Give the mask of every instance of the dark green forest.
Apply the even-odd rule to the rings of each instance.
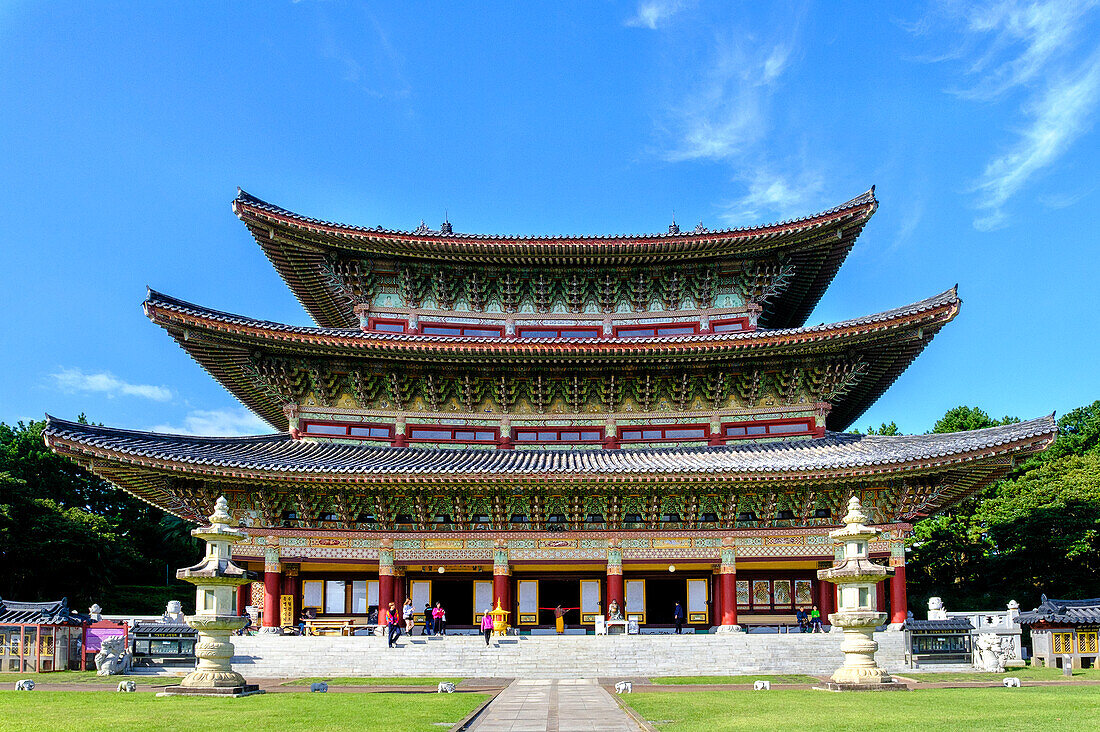
[[[1063,598],[1100,597],[1100,403],[1073,410],[1058,420],[1059,436],[1050,450],[1017,466],[1009,476],[941,514],[916,523],[909,550],[907,575],[911,606],[919,617],[928,596],[939,595],[952,610],[1001,608],[1011,598],[1027,609],[1038,604],[1040,593]],[[191,587],[172,579],[175,569],[193,564],[202,551],[188,533],[192,526],[115,488],[45,448],[41,435],[45,422],[0,424],[0,597],[23,600],[69,598],[72,607],[81,608],[97,602],[113,613],[160,613],[168,599],[194,601]],[[933,427],[933,433],[976,429],[1019,421],[1012,417],[993,418],[981,409],[961,406],[948,411]],[[895,423],[867,429],[872,434],[900,434]]]

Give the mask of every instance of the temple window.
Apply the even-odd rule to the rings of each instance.
[[[701,440],[709,438],[709,427],[705,425],[649,425],[639,428],[622,428],[619,437],[622,442],[647,441]]]
[[[673,323],[649,326],[621,326],[614,328],[614,335],[618,338],[659,337],[685,335],[692,335],[698,333],[698,323]]]
[[[368,322],[367,330],[379,332],[405,333],[407,328],[407,324],[405,320],[370,318]]]
[[[420,322],[420,333],[424,335],[458,336],[469,337],[503,337],[503,329],[499,327],[490,327],[482,325],[471,325],[449,324],[428,323]]]
[[[301,431],[308,436],[344,437],[348,438],[372,440],[393,440],[393,426],[391,425],[302,421],[300,427]]]
[[[721,434],[725,437],[733,439],[748,439],[776,435],[791,436],[814,433],[815,427],[813,420],[809,419],[798,419],[800,420],[764,421],[728,423],[723,423]]]
[[[565,327],[559,328],[537,327],[521,327],[516,329],[518,338],[600,338],[600,329],[595,327]]]
[[[714,333],[737,332],[749,330],[749,320],[746,318],[739,318],[735,319],[731,319],[715,320],[711,321],[711,331]]]
[[[499,438],[497,429],[438,426],[417,426],[409,425],[407,434],[409,442],[449,442],[495,444]]]
[[[603,440],[603,429],[562,429],[541,428],[537,429],[515,429],[514,441],[530,443],[596,443]]]

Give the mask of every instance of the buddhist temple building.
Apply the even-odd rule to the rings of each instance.
[[[960,310],[954,287],[913,304],[836,323],[807,326],[806,321],[878,206],[873,189],[828,211],[773,225],[717,230],[698,227],[651,235],[522,237],[462,234],[450,225],[404,231],[336,224],[300,216],[240,191],[232,207],[317,326],[293,326],[222,312],[150,290],[144,305],[147,316],[239,400],[272,426],[274,434],[228,438],[155,434],[49,419],[47,445],[119,487],[175,515],[200,522],[222,494],[249,537],[232,548],[234,562],[265,574],[237,603],[262,605],[264,626],[293,624],[305,609],[321,618],[365,617],[378,604],[443,602],[450,627],[474,626],[483,610],[498,600],[521,630],[553,626],[553,607],[580,608],[567,622],[589,628],[614,599],[645,630],[671,625],[675,601],[681,602],[694,629],[789,622],[798,608],[834,609],[833,585],[818,583],[816,570],[834,561],[832,539],[853,494],[881,533],[870,545],[871,557],[895,568],[878,601],[897,625],[906,619],[905,542],[914,522],[967,497],[1055,439],[1053,417],[964,433],[890,437],[845,433]]]

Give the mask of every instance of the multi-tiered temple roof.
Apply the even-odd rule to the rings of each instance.
[[[1005,473],[1017,458],[1048,446],[1056,431],[1051,418],[958,435],[871,437],[840,434],[893,383],[961,306],[955,288],[911,305],[831,324],[803,324],[878,205],[872,190],[824,213],[766,226],[634,236],[564,237],[486,236],[427,230],[400,231],[335,224],[297,215],[241,192],[232,206],[318,325],[292,326],[222,312],[150,291],[144,311],[221,384],[281,433],[261,437],[211,438],[158,435],[49,420],[47,443],[125,489],[181,516],[202,517],[202,501],[217,491],[274,522],[275,506],[295,504],[306,526],[337,515],[345,528],[508,528],[512,514],[533,528],[554,520],[573,528],[723,528],[828,524],[851,490],[871,491],[883,500],[863,499],[878,521],[904,521],[934,512]],[[366,501],[374,508],[371,516],[350,510]],[[409,495],[383,496],[382,487],[393,487]]]

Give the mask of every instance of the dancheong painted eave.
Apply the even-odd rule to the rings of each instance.
[[[233,203],[234,213],[243,221],[291,290],[318,324],[329,327],[352,327],[357,321],[353,307],[334,290],[324,266],[325,260],[385,258],[471,265],[512,266],[631,266],[678,262],[747,260],[778,255],[791,267],[792,279],[786,290],[767,302],[759,320],[762,327],[796,327],[804,324],[879,204],[872,189],[827,211],[784,222],[746,227],[658,234],[585,236],[503,236],[369,228],[328,222],[297,214],[240,191]]]
[[[294,439],[286,434],[220,438],[161,434],[81,424],[49,417],[43,437],[50,448],[83,463],[107,479],[159,505],[156,482],[172,475],[196,479],[377,487],[397,484],[409,489],[464,488],[498,483],[518,489],[524,486],[627,484],[658,484],[670,486],[771,485],[779,489],[829,482],[864,482],[950,474],[961,490],[946,492],[943,498],[953,500],[1004,474],[1016,460],[1048,448],[1058,432],[1052,415],[1021,423],[967,432],[905,436],[870,436],[829,432],[825,437],[807,441],[708,447],[574,451],[534,450],[492,450],[480,451],[411,447],[399,448],[312,442]]]
[[[541,339],[535,340],[377,333],[348,329],[289,326],[208,309],[151,291],[144,305],[148,317],[166,329],[196,361],[247,406],[279,430],[289,429],[283,403],[257,384],[251,360],[256,355],[310,359],[313,363],[356,363],[396,367],[536,368],[549,370],[703,366],[736,370],[750,366],[852,357],[866,364],[866,371],[857,384],[835,400],[827,418],[828,429],[846,430],[906,369],[944,325],[955,317],[961,304],[955,287],[931,298],[899,308],[838,323],[791,329],[620,340],[582,339]]]
[[[635,357],[645,360],[727,354],[736,351],[758,351],[854,337],[918,325],[937,329],[955,317],[961,304],[955,287],[932,297],[894,309],[839,322],[797,328],[621,339],[577,338],[518,339],[478,336],[443,336],[408,333],[365,332],[355,328],[330,328],[288,325],[215,310],[149,290],[143,306],[148,318],[165,328],[193,328],[196,336],[206,332],[237,336],[250,341],[289,348],[309,348],[311,353],[366,356],[414,361],[425,357],[472,363],[499,363],[501,359],[523,362],[553,360],[587,362]]]

